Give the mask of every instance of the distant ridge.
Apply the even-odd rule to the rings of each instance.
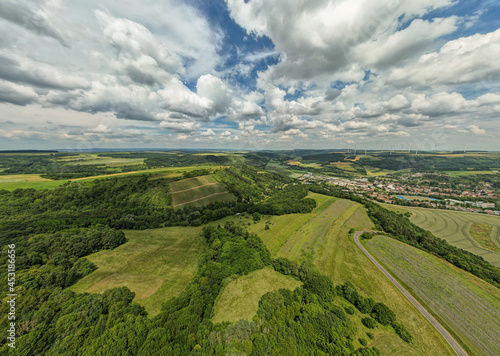
[[[60,151],[54,150],[0,150],[0,154],[5,153],[57,153]]]

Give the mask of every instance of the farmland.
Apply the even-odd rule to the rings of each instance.
[[[18,188],[26,189],[30,188],[39,189],[52,189],[67,182],[64,180],[55,181],[47,179],[41,177],[37,174],[19,174],[17,175],[0,175],[0,190],[4,189],[9,190],[14,190]]]
[[[135,165],[144,163],[144,158],[117,158],[100,156],[97,154],[81,154],[74,156],[67,156],[57,159],[57,161],[65,163],[69,165],[103,165],[111,167],[116,166]]]
[[[493,246],[500,248],[500,217],[482,214],[477,214],[465,212],[407,207],[402,206],[384,205],[387,209],[403,212],[411,212],[410,221],[419,226],[431,232],[436,236],[445,239],[448,243],[473,253],[482,257],[487,261],[500,268],[500,254]],[[484,234],[479,240],[471,235],[471,228],[474,223],[482,224],[491,227],[489,239],[490,243],[485,239]]]
[[[87,257],[91,261],[99,268],[69,288],[76,292],[100,293],[111,288],[125,286],[136,293],[135,301],[144,306],[150,316],[154,316],[160,311],[161,303],[179,294],[195,275],[198,264],[198,260],[205,248],[205,242],[201,235],[201,228],[189,227],[171,227],[141,231],[126,231],[127,242],[113,250],[103,250]]]
[[[261,296],[268,292],[283,288],[293,290],[302,283],[289,276],[285,276],[275,271],[269,267],[266,268],[255,271],[249,274],[230,281],[225,287],[219,296],[214,307],[214,316],[211,320],[215,323],[224,321],[235,322],[241,319],[252,320],[252,318],[258,310],[258,304]]]
[[[211,176],[202,176],[200,177],[190,178],[171,183],[171,188],[174,207],[183,206],[203,206],[215,201],[233,201],[237,199],[232,194],[227,191],[225,187],[220,184]]]
[[[358,288],[361,294],[371,297],[389,306],[414,337],[413,344],[404,343],[392,330],[380,327],[373,331],[375,338],[369,342],[369,346],[376,346],[383,354],[426,355],[454,355],[453,350],[432,326],[368,259],[348,236],[348,232],[351,228],[360,229],[371,229],[373,225],[362,206],[351,201],[334,198],[310,192],[308,197],[317,200],[317,207],[311,214],[293,214],[282,216],[264,216],[260,222],[248,224],[248,229],[260,236],[274,257],[279,256],[300,260],[309,259],[319,268],[322,273],[331,277],[337,285],[350,281]],[[245,225],[250,221],[242,217],[230,217],[222,221],[231,221]],[[269,230],[264,229],[266,224],[270,226]]]
[[[500,351],[500,291],[482,280],[436,257],[401,242],[386,237],[379,236],[365,242],[367,249],[378,259],[417,296],[447,329],[453,332],[469,350],[472,355],[498,355]]]

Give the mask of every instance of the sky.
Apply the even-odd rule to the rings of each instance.
[[[325,149],[334,148],[446,150],[500,150],[500,2],[496,0],[272,0],[153,0],[85,0],[0,0],[0,149],[69,149],[136,148]]]

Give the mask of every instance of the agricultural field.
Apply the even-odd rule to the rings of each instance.
[[[420,299],[429,311],[468,348],[470,354],[479,355],[500,355],[500,290],[480,279],[430,254],[398,241],[381,236],[363,242],[367,249],[381,262]]]
[[[172,198],[174,207],[185,206],[203,206],[216,201],[235,201],[236,197],[232,194],[228,192],[226,188],[219,183],[211,176],[202,176],[198,177],[190,178],[171,183]]]
[[[74,156],[65,156],[56,160],[70,165],[103,165],[112,167],[121,166],[143,164],[144,162],[144,158],[117,158],[100,156],[97,154],[82,154]]]
[[[4,189],[12,191],[18,188],[26,189],[30,188],[39,189],[49,189],[57,187],[67,182],[66,180],[60,180],[56,181],[47,179],[41,177],[37,174],[20,174],[16,175],[0,175],[0,190]]]
[[[186,167],[175,167],[159,168],[149,169],[137,171],[118,173],[101,175],[97,176],[88,177],[71,179],[71,181],[82,181],[80,180],[88,181],[101,178],[105,178],[119,176],[142,175],[151,175],[150,179],[169,178],[181,176],[185,172],[201,169],[213,169],[222,167],[220,166],[188,166]]]
[[[258,309],[258,304],[261,298],[265,293],[281,289],[288,289],[293,290],[303,284],[290,276],[282,275],[269,266],[260,270],[255,271],[249,274],[232,280],[225,286],[215,304],[212,322],[216,323],[226,321],[231,322],[235,322],[241,319],[252,320]]]
[[[128,242],[112,250],[103,250],[87,257],[91,261],[99,268],[80,280],[74,285],[68,288],[76,292],[101,293],[106,290],[115,287],[126,286],[137,295],[134,300],[146,308],[149,316],[155,316],[159,311],[163,302],[177,295],[184,289],[194,276],[198,267],[198,261],[205,248],[205,241],[201,234],[201,227],[170,227],[140,231],[136,230],[125,231]]]
[[[447,210],[430,209],[390,205],[388,204],[383,204],[387,209],[399,212],[411,212],[410,221],[419,226],[431,232],[436,236],[444,239],[452,245],[473,253],[482,257],[487,261],[500,268],[500,253],[493,246],[500,248],[500,217],[489,215]],[[481,237],[471,235],[471,228],[474,223],[481,224],[491,227],[491,232],[489,237],[490,243],[485,239],[484,235]]]
[[[310,193],[308,197],[317,200],[317,207],[311,214],[293,214],[282,216],[264,216],[258,223],[253,223],[251,218],[242,216],[223,219],[220,223],[228,221],[243,225],[260,236],[274,257],[281,256],[297,260],[309,259],[319,268],[322,273],[331,277],[337,285],[350,280],[363,295],[371,297],[389,306],[414,337],[413,344],[404,343],[390,328],[378,327],[373,331],[374,340],[368,340],[368,346],[374,346],[381,350],[383,355],[454,355],[453,350],[434,328],[386,278],[359,249],[348,235],[348,231],[352,228],[360,230],[373,228],[373,225],[362,206],[354,202],[318,194]],[[270,226],[269,230],[265,229],[266,224]]]

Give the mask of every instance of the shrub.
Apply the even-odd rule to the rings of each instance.
[[[361,321],[367,328],[372,329],[376,327],[377,323],[373,318],[369,317],[364,317],[366,318],[362,318]]]

